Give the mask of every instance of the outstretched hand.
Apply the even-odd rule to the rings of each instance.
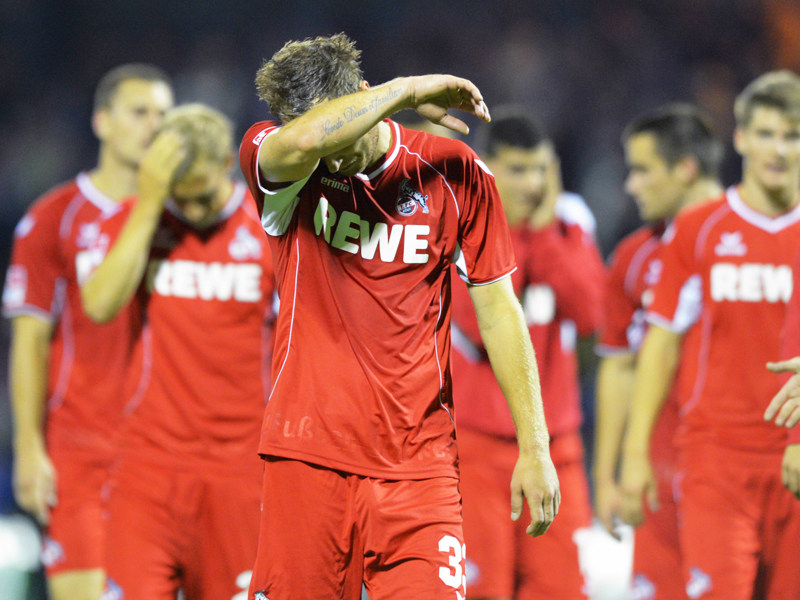
[[[465,135],[469,133],[469,129],[465,122],[449,113],[448,109],[457,109],[474,115],[488,123],[491,119],[490,114],[479,89],[469,80],[449,75],[426,75],[411,78],[412,106],[418,114],[430,121]]]
[[[545,533],[558,513],[561,499],[558,479],[555,468],[547,451],[543,455],[521,454],[516,464],[512,475],[511,486],[511,518],[515,521],[521,517],[523,508],[523,497],[527,500],[531,518],[531,522],[525,532],[531,536],[536,537]]]
[[[794,427],[800,420],[800,356],[784,361],[767,363],[767,369],[775,373],[782,373],[789,372],[793,374],[772,399],[764,414],[764,419],[768,421],[774,419],[775,424],[779,426]]]

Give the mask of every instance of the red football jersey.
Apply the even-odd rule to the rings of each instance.
[[[779,355],[781,330],[793,285],[792,262],[800,247],[800,206],[776,218],[769,218],[746,205],[734,186],[720,199],[687,209],[679,215],[665,235],[666,244],[660,252],[664,271],[654,289],[654,298],[648,312],[648,321],[685,335],[681,351],[678,396],[682,416],[678,444],[711,442],[720,445],[764,452],[783,452],[787,431],[763,420],[763,412],[769,400],[781,388],[778,379],[765,373],[765,363]]]
[[[146,458],[210,467],[235,464],[238,459],[255,457],[262,416],[268,390],[274,280],[271,255],[251,198],[242,184],[237,184],[217,223],[202,231],[181,220],[179,210],[169,202],[154,235],[143,283],[131,304],[143,316],[144,328],[139,341],[145,370],[131,399],[122,433],[122,451]],[[102,224],[101,246],[106,247],[119,235],[133,207],[133,200]]]
[[[512,274],[512,282],[521,301],[536,355],[547,425],[551,436],[576,430],[582,421],[577,367],[576,336],[592,335],[599,322],[604,270],[603,263],[592,236],[594,220],[583,200],[573,194],[563,194],[557,202],[558,221],[552,226],[535,232],[525,226],[512,228],[513,248],[520,268]],[[502,437],[514,438],[515,430],[507,403],[495,378],[480,338],[477,321],[466,286],[456,282],[453,293],[453,343],[452,364],[458,425]]]
[[[98,453],[111,451],[111,438],[121,419],[123,401],[120,386],[131,360],[134,321],[131,312],[124,310],[110,323],[100,326],[92,322],[82,310],[79,282],[90,272],[91,256],[98,233],[97,218],[116,210],[118,205],[99,191],[86,174],[79,174],[75,180],[56,188],[38,200],[17,225],[14,246],[3,295],[5,316],[33,315],[56,324],[52,341],[48,381],[49,396],[46,435],[48,445],[81,448]]]
[[[603,310],[599,340],[595,351],[602,357],[623,352],[637,354],[640,348],[646,331],[645,309],[652,299],[652,294],[649,290],[659,279],[662,268],[662,263],[658,256],[662,236],[664,232],[664,223],[643,226],[624,238],[615,248],[611,261],[603,299]]]
[[[276,326],[273,389],[265,415],[260,447],[262,453],[294,458],[353,473],[393,479],[455,476],[456,455],[449,365],[450,263],[457,263],[463,276],[476,284],[486,284],[507,276],[515,267],[507,226],[491,173],[464,143],[409,130],[387,120],[392,132],[391,148],[370,173],[343,178],[330,175],[322,165],[307,179],[271,193],[262,184],[257,163],[260,143],[278,124],[264,121],[248,129],[240,149],[241,168],[262,211],[262,222],[272,245],[281,305]]]

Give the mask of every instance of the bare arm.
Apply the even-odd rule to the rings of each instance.
[[[56,486],[55,471],[46,451],[44,429],[47,395],[48,367],[53,326],[50,322],[33,316],[16,316],[12,322],[12,341],[10,355],[10,387],[14,425],[14,493],[19,506],[29,512],[42,524],[48,524],[50,508],[56,503]]]
[[[657,501],[655,483],[649,458],[649,444],[656,419],[667,397],[679,357],[682,335],[655,325],[650,325],[637,360],[630,413],[623,444],[623,456],[620,483],[622,498],[621,513],[624,521],[637,527],[642,521],[642,505],[644,495],[653,507]]]
[[[488,285],[470,287],[470,294],[477,314],[481,335],[497,380],[506,398],[515,424],[520,454],[512,476],[511,487],[512,498],[511,503],[512,519],[517,520],[522,512],[524,496],[527,500],[532,520],[526,532],[536,537],[546,532],[558,511],[560,503],[560,493],[557,475],[549,454],[549,436],[545,422],[536,360],[519,301],[514,293],[510,278],[506,277]]]
[[[139,199],[109,253],[81,287],[81,297],[84,311],[94,322],[103,323],[110,321],[129,302],[140,283],[148,260],[151,240],[160,219],[165,202],[168,197],[173,174],[185,155],[180,138],[173,132],[167,132],[156,139],[146,153],[139,171]]]
[[[598,369],[596,389],[596,410],[594,468],[595,498],[595,513],[610,534],[614,535],[613,517],[619,512],[620,500],[616,481],[621,449],[621,443],[627,417],[633,385],[635,368],[635,356],[631,353],[626,352],[602,358]]]
[[[298,181],[313,173],[321,159],[354,143],[383,119],[402,109],[413,108],[423,116],[433,122],[466,134],[469,128],[462,121],[447,113],[447,109],[460,109],[488,121],[489,114],[479,89],[468,80],[448,75],[426,75],[428,76],[398,78],[373,88],[364,85],[361,91],[320,103],[298,118],[294,119],[264,140],[259,155],[259,167],[268,180],[275,182]]]

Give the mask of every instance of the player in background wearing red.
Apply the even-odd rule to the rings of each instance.
[[[182,587],[186,600],[231,598],[247,586],[256,549],[262,467],[256,449],[268,387],[274,281],[271,257],[253,202],[244,185],[230,180],[234,154],[232,125],[224,115],[203,105],[189,104],[171,110],[141,165],[137,196],[104,221],[96,247],[99,265],[81,289],[85,311],[96,322],[106,322],[128,305],[143,321],[137,347],[145,372],[132,388],[110,484],[107,557],[108,597],[129,600],[172,600]]]
[[[749,85],[736,99],[734,147],[743,158],[743,182],[728,189],[723,197],[683,210],[668,229],[661,253],[663,269],[648,310],[649,327],[638,357],[630,416],[624,440],[620,483],[622,518],[634,525],[641,524],[643,497],[654,504],[656,485],[648,454],[653,425],[668,393],[674,372],[678,369],[677,392],[680,414],[678,435],[680,544],[687,595],[692,598],[738,600],[754,598],[793,599],[800,597],[800,572],[796,564],[797,541],[800,537],[800,504],[781,484],[781,463],[788,431],[763,420],[764,404],[779,389],[779,383],[764,375],[762,366],[779,352],[780,334],[792,288],[792,264],[800,246],[800,78],[787,71],[764,74]]]
[[[409,107],[431,120],[466,134],[466,124],[446,111],[457,108],[488,121],[490,116],[478,89],[468,80],[446,75],[398,78],[371,89],[363,79],[355,44],[343,34],[288,43],[260,68],[255,84],[280,122],[255,123],[246,133],[240,149],[241,167],[262,213],[262,221],[274,253],[281,309],[276,326],[273,390],[265,414],[259,451],[265,456],[264,507],[250,599],[359,598],[363,579],[372,600],[407,597],[454,600],[465,597],[464,554],[449,362],[451,266],[455,262],[469,282],[484,341],[511,408],[519,439],[519,455],[512,481],[511,517],[520,519],[526,497],[532,520],[526,531],[535,536],[546,532],[559,506],[558,480],[550,457],[533,350],[509,276],[515,268],[507,227],[491,173],[467,146],[460,142],[403,128],[386,117]]]
[[[514,424],[484,348],[467,287],[456,281],[453,287],[452,358],[467,561],[467,598],[568,600],[586,597],[574,533],[591,524],[591,509],[580,428],[582,421],[576,350],[577,337],[592,337],[599,321],[605,268],[593,238],[595,223],[591,213],[580,196],[563,192],[558,159],[552,143],[534,120],[522,113],[507,111],[484,127],[483,159],[493,174],[509,226],[518,269],[511,276],[514,292],[521,303],[536,355],[550,440],[550,453],[557,471],[563,499],[557,520],[542,539],[530,540],[521,523],[507,520],[507,510],[511,493],[507,483],[513,471],[517,452]]]
[[[47,574],[49,596],[54,600],[99,600],[103,589],[104,532],[102,491],[113,456],[111,441],[122,417],[123,405],[119,385],[129,364],[132,337],[129,313],[122,313],[106,327],[98,327],[87,318],[80,306],[79,283],[86,274],[87,260],[96,235],[95,219],[116,209],[117,202],[134,192],[138,166],[165,111],[172,105],[173,97],[167,76],[155,66],[129,63],[109,71],[99,82],[95,94],[91,126],[100,143],[97,167],[58,187],[38,200],[18,224],[3,296],[4,314],[12,319],[10,382],[14,425],[14,490],[17,503],[43,526],[44,542],[42,558]]]
[[[613,536],[620,500],[617,485],[617,468],[638,353],[646,330],[645,312],[652,296],[651,287],[658,281],[662,267],[659,252],[665,229],[682,208],[720,195],[723,190],[717,176],[724,149],[701,113],[690,105],[668,105],[639,116],[626,127],[622,137],[629,173],[625,184],[626,190],[636,201],[640,216],[647,223],[623,239],[613,253],[605,293],[603,322],[596,352],[601,356],[598,370],[596,394],[597,408],[594,462],[595,514]],[[646,505],[644,521],[635,531],[632,586],[632,597],[638,600],[676,600],[686,597],[682,581],[675,490],[676,486],[677,452],[673,440],[678,425],[678,408],[674,384],[655,424],[650,447],[650,456],[658,486],[658,509],[650,511]]]

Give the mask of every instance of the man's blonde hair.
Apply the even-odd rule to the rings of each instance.
[[[222,113],[208,106],[198,103],[191,103],[178,106],[168,111],[161,124],[160,131],[171,130],[177,131],[183,139],[187,150],[187,158],[184,162],[188,165],[201,158],[220,163],[225,163],[234,153],[233,134],[233,126],[230,120]]]
[[[342,33],[331,36],[288,42],[258,69],[255,80],[258,96],[268,104],[273,115],[285,123],[303,114],[317,102],[335,98],[359,91],[363,76],[360,64],[360,50],[356,49],[355,42]]]
[[[737,126],[742,127],[749,125],[756,107],[774,108],[785,114],[788,119],[794,122],[800,122],[800,77],[796,74],[787,70],[769,72],[760,76],[750,83],[737,97],[734,106],[734,113]]]

